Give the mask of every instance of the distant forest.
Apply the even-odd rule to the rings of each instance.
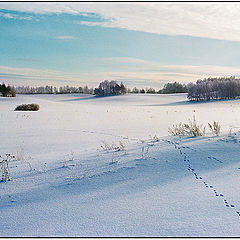
[[[233,76],[229,77],[209,78],[201,80],[198,80],[195,84],[191,83],[188,84],[188,99],[193,101],[197,101],[215,99],[232,99],[236,98],[240,96],[240,79]]]
[[[24,86],[16,87],[16,93],[19,94],[71,94],[75,93],[84,94],[90,94],[101,95],[104,91],[104,84],[105,86],[107,81],[103,81],[99,86],[99,87],[94,89],[87,86],[81,87],[72,87],[67,85],[58,88],[53,86],[46,86],[36,87]],[[141,88],[133,87],[132,89],[125,87],[122,83],[119,85],[114,81],[111,81],[114,86],[112,89],[112,93],[116,93],[113,91],[118,91],[117,88],[119,87],[121,94],[128,93],[140,93],[145,94],[143,93],[156,94],[181,93],[187,93],[188,91],[187,85],[176,82],[172,83],[166,83],[162,89],[157,90],[153,88]]]
[[[215,99],[232,99],[240,97],[240,79],[233,76],[229,77],[211,77],[199,80],[195,83],[190,83],[186,85],[178,82],[170,83],[165,84],[163,88],[158,90],[151,88],[141,88],[133,87],[132,89],[125,87],[123,83],[119,84],[115,81],[110,81],[106,80],[100,83],[98,87],[94,89],[87,86],[81,87],[72,87],[67,85],[62,87],[46,86],[37,87],[23,86],[15,87],[7,85],[4,83],[0,84],[0,96],[7,97],[13,97],[17,94],[71,94],[75,93],[80,94],[93,94],[99,96],[116,95],[128,93],[151,94],[160,94],[183,93],[188,93],[187,98],[192,101],[197,101]]]

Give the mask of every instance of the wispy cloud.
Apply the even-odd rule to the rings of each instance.
[[[137,3],[64,3],[61,2],[57,3],[0,3],[0,9],[4,9],[41,14],[58,13],[64,13],[89,16],[93,14],[100,16],[103,21],[81,21],[78,23],[90,26],[112,27],[117,28],[161,34],[174,35],[182,35],[229,40],[240,41],[239,29],[240,27],[240,20],[239,16],[240,8],[240,3],[165,3],[145,3],[141,2]]]
[[[3,17],[7,19],[11,19],[16,20],[14,19],[23,20],[31,20],[34,18],[31,16],[23,16],[16,14],[10,13],[6,13],[0,12],[0,17]]]
[[[56,39],[65,40],[69,40],[76,39],[76,37],[68,35],[63,35],[65,36],[56,36]]]
[[[161,64],[156,62],[133,58],[104,58],[102,59],[96,60],[96,65],[100,64],[102,66],[104,65],[109,67],[109,71],[99,72],[90,74],[92,76],[85,75],[85,79],[113,79],[118,81],[122,81],[128,84],[129,87],[132,87],[136,85],[141,86],[151,86],[157,88],[168,82],[172,82],[176,81],[184,83],[195,82],[199,79],[210,77],[230,76],[234,75],[235,76],[240,77],[240,67],[219,66],[209,65],[167,65]],[[112,71],[111,69],[115,68],[116,66],[117,71]]]
[[[153,62],[149,62],[147,61],[141,62],[141,59],[131,59],[126,58],[120,59],[112,59],[116,62],[119,60],[120,64],[128,60],[137,65],[133,65],[131,69],[123,68],[119,71],[103,71],[87,73],[71,73],[47,69],[19,68],[4,66],[0,66],[0,81],[6,81],[9,83],[17,86],[24,85],[36,86],[50,84],[57,86],[63,85],[65,84],[77,86],[88,85],[91,87],[97,86],[99,82],[105,79],[122,81],[130,87],[136,86],[143,87],[149,86],[159,88],[165,83],[177,81],[185,83],[194,82],[205,77],[230,76],[234,75],[240,78],[240,68],[222,66],[202,65],[204,66],[182,65],[164,65]],[[109,58],[104,60],[109,63]]]
[[[127,63],[125,64],[132,63],[138,64],[141,63],[146,63],[148,62],[142,59],[137,58],[121,57],[111,57],[107,58],[100,58],[96,59],[96,60],[107,63],[107,64],[115,62],[113,63]]]
[[[86,21],[79,21],[78,23],[82,25],[91,26],[102,26],[103,28],[104,24],[103,22]]]
[[[18,86],[21,85],[28,85],[33,86],[46,85],[52,84],[56,86],[62,85],[65,84],[70,84],[75,85],[84,84],[85,80],[81,79],[78,74],[72,74],[61,71],[59,71],[48,69],[44,69],[24,68],[20,68],[5,66],[0,66],[0,81],[6,81],[6,79],[8,83]]]
[[[140,72],[153,72],[151,73],[157,72],[173,74],[177,73],[192,76],[199,77],[218,76],[235,75],[240,75],[240,67],[221,66],[211,65],[171,65],[161,64],[157,62],[145,60],[137,58],[118,57],[112,58],[103,58],[95,59],[95,61],[110,68],[114,65],[123,70],[124,71],[128,70],[129,71],[142,73]]]

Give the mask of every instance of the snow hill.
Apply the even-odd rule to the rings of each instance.
[[[11,161],[9,166],[12,181],[0,183],[0,237],[24,236],[26,237],[37,236],[119,237],[186,236],[196,237],[222,236],[240,236],[240,171],[239,150],[240,138],[239,134],[240,100],[215,101],[196,103],[186,101],[186,94],[158,95],[150,95],[133,94],[123,96],[105,97],[101,98],[87,95],[19,95],[15,98],[0,98],[0,155],[9,153],[17,155],[17,160]],[[186,122],[196,116],[197,122],[205,125],[209,122],[218,121],[222,127],[221,135],[217,137],[208,132],[206,136],[193,138],[168,136],[168,127],[181,122]],[[39,112],[14,112],[14,107],[24,103],[36,103],[40,105]]]

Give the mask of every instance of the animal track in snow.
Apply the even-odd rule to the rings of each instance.
[[[218,161],[216,162],[223,163],[223,162],[218,159],[214,157],[208,156],[208,159]]]
[[[209,185],[205,180],[204,182],[202,177],[198,177],[198,176],[194,168],[191,167],[191,160],[188,156],[187,158],[187,153],[183,150],[186,148],[191,150],[195,152],[197,151],[189,147],[183,146],[178,147],[177,145],[180,145],[174,142],[168,141],[168,143],[173,144],[175,148],[175,149],[179,149],[180,155],[183,156],[183,162],[188,162],[187,169],[187,170],[192,172],[195,177],[195,179],[202,181],[205,187],[212,191],[215,195],[215,197],[224,197],[224,195],[220,193],[220,195],[214,187],[213,185]],[[232,209],[235,209],[235,205],[234,204],[230,204],[225,198],[224,201],[225,207]],[[224,163],[215,157],[208,156],[208,159],[218,161],[216,162],[222,163]],[[236,212],[240,218],[240,211],[236,211]]]

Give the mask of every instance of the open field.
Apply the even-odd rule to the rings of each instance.
[[[14,181],[0,182],[0,236],[119,236],[240,236],[240,201],[239,197],[240,181],[240,168],[239,153],[240,139],[239,134],[240,100],[213,101],[200,103],[186,101],[186,94],[152,95],[131,94],[127,95],[101,98],[88,95],[19,95],[15,98],[0,98],[0,154],[12,153],[19,159],[10,163],[10,175]],[[198,123],[205,125],[209,122],[218,121],[222,127],[220,137],[213,136],[207,128],[206,136],[197,138],[168,136],[168,128],[180,122],[186,122],[195,116]],[[39,112],[14,112],[15,107],[24,103],[36,103],[40,105]],[[230,128],[232,133],[229,137]]]

